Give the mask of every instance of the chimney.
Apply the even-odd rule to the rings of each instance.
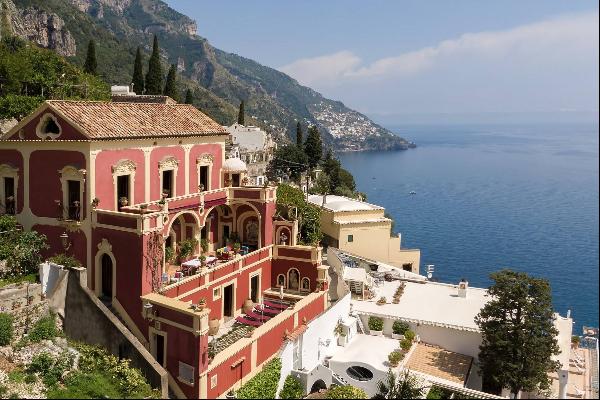
[[[462,278],[458,285],[458,297],[466,298],[467,296],[468,286],[468,282],[463,278]]]

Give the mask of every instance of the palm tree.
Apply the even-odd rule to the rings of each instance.
[[[378,382],[378,393],[373,397],[379,399],[409,399],[422,398],[424,395],[425,389],[414,375],[411,375],[409,370],[405,370],[402,376],[398,376],[389,368],[385,382],[381,381]]]

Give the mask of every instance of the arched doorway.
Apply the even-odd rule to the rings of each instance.
[[[101,288],[100,297],[112,300],[113,292],[113,265],[111,257],[107,254],[103,254],[101,258]]]
[[[313,393],[320,392],[318,391],[323,390],[327,389],[327,387],[325,383],[322,379],[318,379],[320,380],[315,381],[312,386],[310,391],[311,395]]]

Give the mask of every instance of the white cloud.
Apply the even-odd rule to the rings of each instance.
[[[507,30],[472,33],[466,33],[457,38],[443,41],[434,46],[380,59],[366,66],[358,56],[349,51],[342,51],[329,55],[298,60],[279,69],[295,78],[302,84],[316,86],[316,88],[337,86],[345,83],[367,80],[410,77],[436,67],[442,67],[450,61],[467,60],[530,64],[535,61],[539,64],[552,63],[562,56],[565,62],[574,54],[594,57],[598,63],[598,11],[587,13],[563,16],[521,26]]]

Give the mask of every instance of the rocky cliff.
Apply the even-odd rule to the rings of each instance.
[[[410,144],[358,112],[348,108],[342,103],[328,99],[310,88],[301,86],[298,82],[281,72],[259,64],[252,60],[214,48],[205,38],[198,36],[196,23],[188,17],[172,9],[161,0],[12,0],[18,9],[25,33],[19,33],[46,47],[53,48],[62,54],[73,55],[73,61],[82,65],[86,51],[75,52],[76,48],[85,50],[88,40],[95,38],[100,75],[111,84],[126,84],[130,82],[136,48],[140,45],[148,57],[153,34],[158,35],[166,70],[169,64],[177,64],[183,86],[192,89],[195,95],[195,105],[223,124],[235,122],[235,111],[240,101],[245,100],[247,115],[252,123],[265,127],[280,137],[294,136],[296,121],[318,125],[326,143],[341,151],[406,149]]]

